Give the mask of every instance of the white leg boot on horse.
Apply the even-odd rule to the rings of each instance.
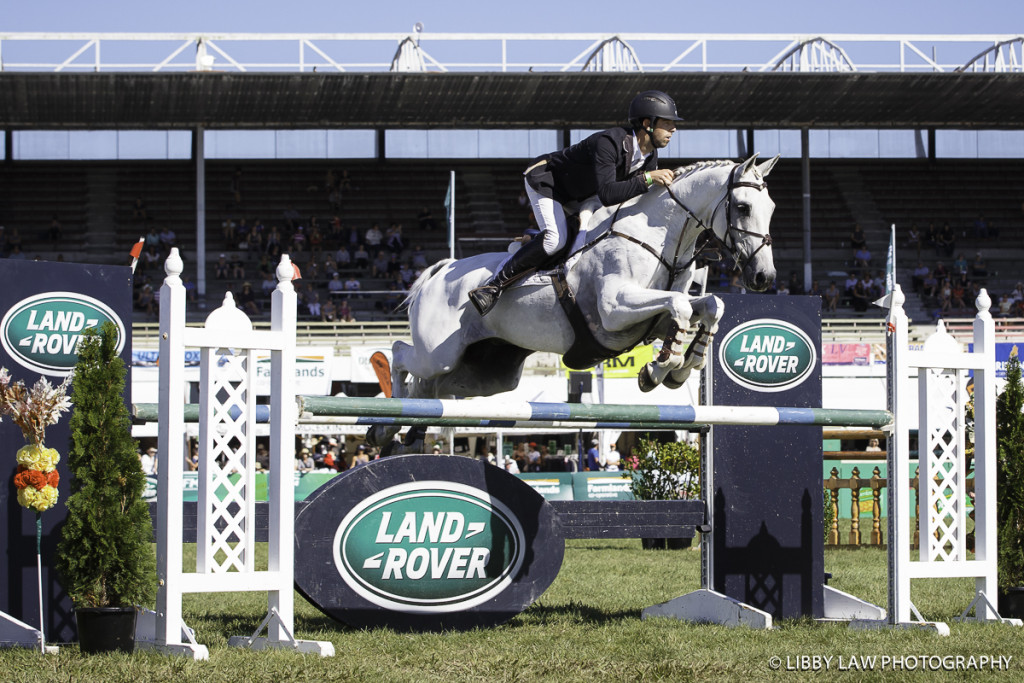
[[[650,391],[660,384],[664,384],[667,388],[676,389],[683,385],[693,370],[703,368],[707,360],[706,354],[724,311],[724,305],[720,298],[710,295],[693,300],[694,314],[691,320],[699,320],[700,324],[697,331],[684,352],[678,350],[682,348],[685,331],[673,325],[666,337],[661,352],[655,360],[644,366],[638,376],[639,388],[645,393]]]
[[[542,239],[532,239],[515,252],[485,284],[470,291],[468,296],[470,300],[483,317],[492,310],[505,288],[544,263],[549,257],[543,247]]]

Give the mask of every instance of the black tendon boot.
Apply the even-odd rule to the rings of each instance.
[[[495,275],[487,282],[481,286],[469,292],[469,298],[481,315],[485,315],[493,308],[501,294],[508,285],[542,264],[549,258],[543,248],[543,244],[541,238],[533,238],[512,255]]]

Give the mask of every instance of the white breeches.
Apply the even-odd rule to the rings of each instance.
[[[553,199],[542,196],[533,189],[528,182],[524,182],[527,195],[532,207],[543,242],[543,249],[546,254],[551,255],[566,245],[568,229],[564,211],[562,205]]]

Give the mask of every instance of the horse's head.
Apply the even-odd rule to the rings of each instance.
[[[730,170],[725,197],[716,209],[711,222],[716,236],[732,254],[738,266],[742,271],[744,286],[751,291],[764,291],[774,282],[776,275],[769,231],[769,225],[775,206],[767,191],[765,179],[778,160],[778,156],[759,165],[755,165],[757,154]]]

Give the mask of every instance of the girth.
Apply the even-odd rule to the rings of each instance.
[[[567,282],[565,265],[561,265],[549,274],[558,300],[569,321],[574,333],[574,343],[563,357],[563,361],[567,367],[576,370],[588,369],[607,359],[615,357],[624,352],[632,349],[634,345],[619,351],[609,349],[597,341],[591,328],[577,302],[573,291]]]

